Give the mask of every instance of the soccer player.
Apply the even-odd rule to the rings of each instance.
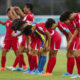
[[[52,71],[55,66],[56,62],[56,57],[57,53],[60,48],[61,42],[61,35],[55,30],[51,29],[52,25],[56,23],[55,22],[53,19],[49,18],[46,22],[45,25],[46,23],[46,27],[49,32],[51,35],[51,42],[49,54],[49,58],[47,66],[46,72],[41,75],[52,75]]]
[[[33,8],[32,4],[28,3],[26,3],[23,10],[24,10],[24,14],[19,7],[14,7],[14,9],[23,21],[26,21],[26,22],[33,22],[34,21],[34,14],[31,12]],[[25,71],[27,67],[24,61],[23,56],[22,54],[25,50],[26,47],[25,46],[26,46],[26,36],[25,35],[22,35],[22,41],[18,51],[19,50],[21,55],[21,59],[22,59],[23,64],[24,65],[23,68]],[[33,55],[27,54],[28,56],[29,67],[31,67],[33,69],[32,64],[33,66],[35,65],[35,68],[37,68],[37,57],[36,56],[32,56]],[[22,63],[21,62],[19,67],[22,67]],[[18,68],[16,70],[21,70],[21,68]],[[19,60],[16,58],[16,63]],[[35,59],[33,60],[33,59]],[[35,61],[33,62],[33,61]],[[35,62],[35,64],[34,63]],[[15,67],[13,66],[13,67]],[[33,58],[32,57],[33,57]],[[16,65],[15,66],[16,66]]]
[[[74,45],[72,46],[72,42],[68,50],[67,50],[67,73],[64,74],[64,75],[61,76],[71,76],[73,72],[74,64],[76,63],[74,61],[76,60],[74,59],[73,51],[72,51],[74,47]],[[52,27],[50,28],[55,29],[57,26],[59,29],[65,36],[67,40],[67,43],[70,39],[72,35],[69,29],[68,29],[68,26],[63,23],[61,21],[56,22],[55,24],[51,23],[52,21],[49,22],[51,24],[53,24]],[[71,63],[73,63],[71,64]],[[71,47],[72,46],[72,47]]]
[[[27,36],[30,35],[31,36],[33,35],[33,33],[36,34],[38,32],[45,35],[47,40],[48,40],[48,46],[46,47],[46,40],[44,44],[44,48],[42,49],[42,51],[41,51],[41,56],[40,56],[41,58],[39,58],[40,61],[39,62],[40,62],[40,64],[38,64],[38,71],[37,72],[35,72],[35,74],[40,74],[40,73],[38,73],[38,71],[41,72],[43,71],[43,67],[44,67],[46,61],[46,53],[50,49],[51,36],[50,36],[50,33],[47,30],[45,26],[45,23],[37,23],[37,24],[35,24],[33,27],[32,25],[28,25],[28,23],[24,23],[23,21],[18,22],[18,24],[16,24],[16,21],[15,20],[12,27],[13,27],[13,30],[22,30],[22,33],[24,34],[27,35]],[[36,42],[35,41],[37,40],[37,38],[34,38],[34,40],[33,40],[33,45],[31,47],[33,50],[32,51],[34,51],[34,49],[32,47],[34,47]],[[21,24],[21,26],[18,26],[19,23],[23,23],[23,24]],[[39,46],[39,43],[36,44]],[[15,25],[14,24],[15,24]],[[17,25],[17,26],[16,25]],[[16,28],[17,27],[17,28]],[[15,29],[16,28],[16,29]],[[36,32],[36,33],[35,33]],[[34,53],[34,52],[33,52]]]
[[[77,37],[79,41],[80,36],[78,35],[80,35],[79,30],[80,32],[80,13],[75,13],[71,11],[66,11],[60,16],[60,20],[66,24],[73,24],[72,28],[73,26],[75,30],[74,34],[70,40],[68,44],[68,47],[72,41],[75,37]],[[78,71],[78,73],[70,78],[75,78],[80,77],[80,54],[79,55],[78,53],[80,53],[79,49],[80,49],[80,45],[78,40],[77,42],[77,44],[76,49],[79,50],[75,52],[77,52],[77,54],[76,56],[75,54],[76,59],[76,63]]]
[[[11,17],[14,15],[11,13],[11,9],[10,7],[7,11],[7,14],[9,19],[8,20],[4,22],[0,20],[0,24],[7,26],[6,27],[6,33],[4,41],[4,45],[2,51],[1,65],[0,71],[2,71],[6,70],[5,66],[6,60],[6,55],[10,48],[12,47],[13,51],[14,50],[16,57],[18,53],[18,38],[16,36],[15,38],[13,37],[12,36],[13,31],[11,27],[12,25],[12,23],[15,18],[16,17]],[[16,33],[15,31],[14,33]]]

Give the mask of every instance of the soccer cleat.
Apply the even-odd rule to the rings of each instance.
[[[31,71],[30,69],[24,72],[25,73],[30,73],[34,70]]]
[[[27,66],[26,65],[24,66],[23,67],[24,72],[26,69],[27,71]]]
[[[53,74],[51,73],[46,72],[41,75],[43,76],[47,76],[47,75],[51,76]]]
[[[52,73],[47,73],[47,75],[52,76]]]
[[[12,67],[5,67],[9,70],[14,71],[15,69],[15,68],[11,66]]]
[[[37,69],[36,71],[31,74],[36,75],[41,75],[44,71],[39,72]]]
[[[1,66],[0,71],[5,71],[7,69],[3,67],[2,68]]]
[[[80,75],[78,74],[76,74],[71,77],[72,78],[80,78]]]
[[[5,67],[10,70],[13,68],[12,66],[10,67]]]
[[[73,76],[73,74],[67,73],[62,74],[64,75],[60,75],[63,76]]]
[[[11,70],[14,71],[23,71],[23,68],[18,67],[18,68]]]
[[[46,76],[47,74],[47,72],[45,72],[41,75]]]
[[[28,71],[29,70],[31,69],[29,68],[27,68],[24,72]]]

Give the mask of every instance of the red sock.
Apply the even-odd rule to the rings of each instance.
[[[13,65],[14,69],[16,67],[19,61],[19,56],[17,56]]]
[[[75,61],[74,57],[70,57],[68,58],[67,59],[67,72],[71,74],[73,73],[74,65],[75,65]]]
[[[24,55],[22,54],[21,53],[22,57],[22,63],[24,67],[26,64],[24,60]]]
[[[30,70],[32,70],[36,67],[34,66],[38,67],[36,65],[37,63],[36,60],[37,62],[36,57],[37,56],[32,56],[31,59],[31,63]],[[36,63],[36,64],[35,64],[35,63]]]
[[[49,72],[50,73],[52,73],[54,67],[56,63],[56,57],[52,57],[51,60],[51,62],[50,67],[51,65]]]
[[[56,57],[53,57],[49,59],[46,72],[52,73],[54,67],[56,63]]]
[[[50,68],[51,60],[51,58],[49,58],[47,66],[46,72],[49,72]]]
[[[22,68],[22,62],[24,61],[22,59],[23,57],[21,53],[19,56],[19,67]]]
[[[29,68],[31,65],[31,59],[32,55],[28,54],[28,58]]]
[[[80,76],[80,56],[78,56],[76,60],[76,62],[78,73]]]
[[[4,67],[5,67],[6,60],[6,56],[2,56],[1,61],[1,66]]]
[[[33,66],[36,68],[38,68],[37,60],[37,56],[34,56],[35,65]]]

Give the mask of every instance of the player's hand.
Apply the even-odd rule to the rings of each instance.
[[[11,7],[10,10],[14,10],[14,7]]]
[[[12,32],[12,37],[17,37],[16,33]]]
[[[42,53],[44,50],[44,48],[41,48],[37,51],[40,53]]]
[[[50,47],[47,47],[45,48],[47,52],[48,51],[50,50]]]

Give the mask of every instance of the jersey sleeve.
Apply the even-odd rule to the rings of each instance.
[[[61,22],[58,22],[58,26],[62,28],[66,33],[70,32],[70,31],[67,25]]]

